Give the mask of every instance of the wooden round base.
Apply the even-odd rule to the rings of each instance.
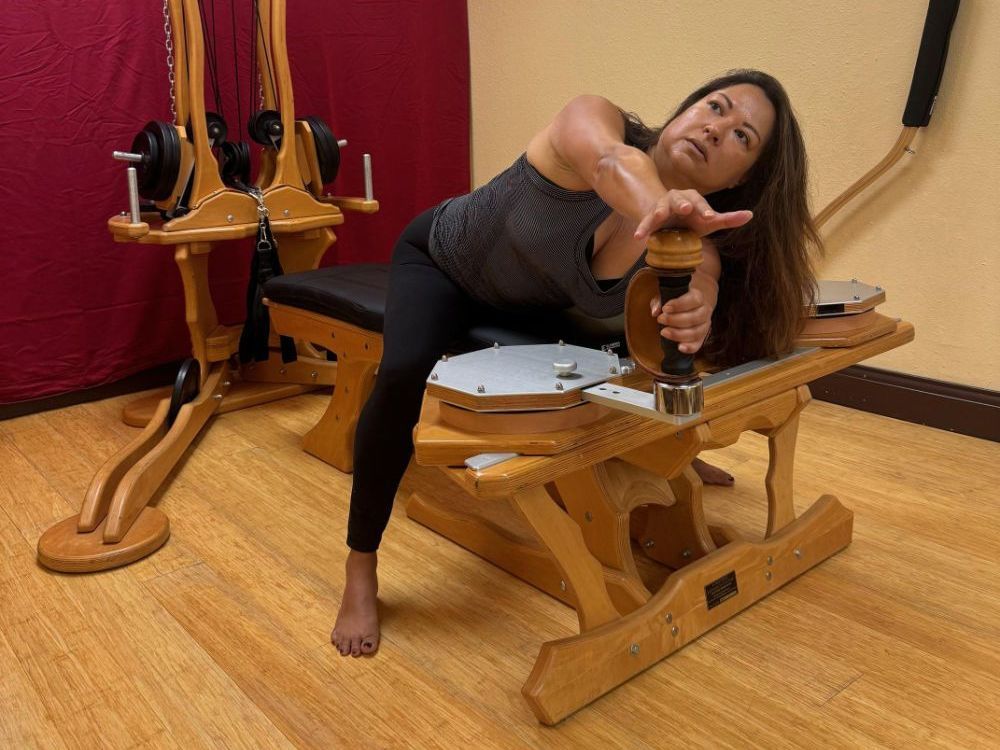
[[[69,573],[92,572],[120,567],[136,561],[154,552],[166,542],[169,536],[169,519],[164,513],[155,508],[147,506],[142,511],[122,540],[114,544],[106,544],[103,540],[105,521],[92,532],[78,533],[79,516],[70,517],[53,526],[40,537],[38,544],[38,562],[51,570]]]

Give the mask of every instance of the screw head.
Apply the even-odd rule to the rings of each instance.
[[[231,223],[233,222],[235,217],[234,216],[233,214],[228,214],[226,218],[227,218],[227,222]]]
[[[671,634],[674,636],[678,635],[679,630],[678,628],[675,624],[671,629]]]
[[[216,393],[218,394],[214,394],[213,398],[216,400],[220,400],[220,402],[223,398],[223,395],[220,393]]]
[[[446,354],[442,355],[441,360],[443,362],[447,362],[448,360],[448,356],[449,355]]]
[[[317,371],[313,371],[309,374],[312,379],[316,379],[318,377],[318,373]]]
[[[486,392],[485,386],[481,384],[477,386],[477,392],[481,394]]]
[[[652,549],[655,545],[655,541],[652,539],[646,539],[643,543],[643,547],[647,549]]]
[[[585,520],[588,522],[592,522],[593,518],[592,514],[590,511],[586,511],[584,515]]]
[[[687,548],[681,551],[683,552],[681,554],[682,558],[687,559],[691,557],[692,553],[691,549]]]
[[[672,623],[673,619],[672,613],[668,612],[665,617],[665,619],[668,624]]]
[[[555,389],[558,391],[563,391],[564,387],[562,383],[560,382],[556,382],[555,385]]]
[[[283,215],[286,217],[290,216],[290,210],[288,209],[284,209],[283,211]]]
[[[618,368],[612,365],[609,369],[610,374],[618,374]]]
[[[566,580],[560,580],[560,590],[565,592],[567,589],[567,585],[565,581]]]
[[[565,344],[564,340],[560,339],[557,344],[561,347],[565,346]]]
[[[498,342],[494,342],[493,344],[493,348],[495,349],[499,349],[500,348],[500,344]]]
[[[438,375],[437,373],[432,373],[430,377],[431,380],[433,381],[437,381],[439,376]]]
[[[769,570],[765,572],[765,576],[766,580],[770,580],[774,577],[773,576],[772,572]]]
[[[630,647],[630,652],[632,655],[636,655],[640,652],[640,647],[638,643],[633,643]]]
[[[797,558],[801,559],[802,555],[802,553],[801,549],[797,548],[794,551],[794,556]]]
[[[279,373],[282,375],[286,374],[287,370],[283,367],[284,368],[280,368]]]
[[[773,561],[774,561],[772,556],[768,555],[766,559],[767,563],[768,566],[773,565]]]

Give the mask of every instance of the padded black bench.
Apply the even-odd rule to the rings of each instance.
[[[274,332],[309,342],[332,353],[337,359],[336,383],[330,405],[316,426],[304,437],[303,448],[347,474],[353,470],[353,444],[358,415],[371,390],[382,353],[383,316],[389,268],[388,264],[358,264],[330,267],[276,277],[265,284],[264,291]],[[471,320],[466,335],[454,343],[453,352],[472,351],[494,345],[517,345],[564,342],[594,348],[613,346],[623,353],[625,343],[623,317],[604,319],[589,318],[571,310],[530,315],[504,315],[502,319]]]

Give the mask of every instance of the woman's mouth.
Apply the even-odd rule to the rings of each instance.
[[[707,163],[707,152],[703,145],[699,143],[695,140],[691,138],[684,139],[693,146],[698,152],[701,156],[703,160]]]

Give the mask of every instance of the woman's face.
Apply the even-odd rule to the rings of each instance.
[[[704,195],[721,189],[733,187],[741,183],[758,158],[771,135],[775,119],[775,110],[763,90],[752,84],[738,84],[712,92],[694,104],[665,126],[653,156],[661,174],[670,187],[695,189]]]

